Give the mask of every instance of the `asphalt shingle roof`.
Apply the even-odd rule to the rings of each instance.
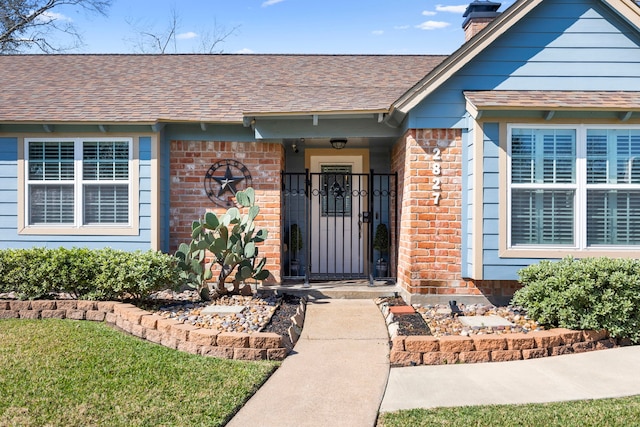
[[[615,110],[619,111],[640,110],[640,92],[604,91],[536,91],[498,90],[496,91],[465,91],[464,94],[468,101],[472,103],[477,109],[498,109],[502,108],[521,109],[571,109],[594,110]]]
[[[386,110],[398,98],[447,57],[438,55],[222,55],[0,55],[0,122],[44,122],[48,123],[69,122],[101,123],[174,121],[207,122],[242,122],[243,113],[330,112],[349,112]]]

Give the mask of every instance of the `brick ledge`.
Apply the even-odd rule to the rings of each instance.
[[[435,337],[429,336],[396,336],[391,341],[390,362],[392,366],[405,366],[465,363],[478,363],[521,360],[606,349],[622,346],[632,345],[628,339],[614,339],[605,331],[580,331],[559,328],[542,331],[494,335],[478,335],[470,337],[454,336]]]
[[[282,336],[274,333],[239,333],[223,332],[181,323],[176,320],[164,318],[141,309],[132,304],[117,302],[102,302],[78,300],[36,300],[32,301],[0,300],[0,319],[43,319],[47,318],[81,320],[103,322],[117,327],[137,337],[171,348],[198,355],[240,360],[262,360],[281,361],[285,359],[289,351]]]

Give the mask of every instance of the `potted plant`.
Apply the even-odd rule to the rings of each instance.
[[[297,224],[292,224],[290,227],[290,231],[288,243],[291,251],[290,268],[292,276],[298,276],[300,272],[300,264],[297,255],[298,251],[302,249],[303,243],[302,234],[300,229]]]
[[[375,234],[373,246],[380,254],[380,258],[377,260],[376,265],[377,277],[386,277],[388,270],[388,265],[387,261],[383,256],[388,253],[389,249],[389,235],[387,227],[385,223],[381,223],[377,226]]]

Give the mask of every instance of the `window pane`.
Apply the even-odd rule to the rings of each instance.
[[[50,181],[69,180],[73,180],[74,176],[74,143],[70,141],[63,142],[49,141],[41,142],[29,142],[28,150],[29,154],[29,180],[45,180]]]
[[[84,224],[128,223],[129,219],[129,197],[127,185],[84,185]]]
[[[511,157],[512,165],[512,183],[529,183],[533,182],[534,172],[534,142],[535,144],[534,130],[530,129],[514,129],[512,135]]]
[[[91,141],[83,143],[83,180],[127,180],[129,169],[129,144],[125,141]]]
[[[351,186],[350,184],[352,167],[348,165],[325,165],[321,166],[322,178],[322,216],[351,216]]]
[[[640,183],[640,130],[625,130],[623,131],[615,131],[616,155],[617,159],[617,172],[616,177],[617,183]]]
[[[49,224],[74,223],[74,189],[72,185],[31,185],[29,188],[29,224]]]
[[[640,245],[640,191],[602,190],[590,190],[587,194],[587,245]]]
[[[574,245],[574,191],[568,190],[543,190],[513,189],[512,194],[511,219],[512,245],[528,245],[537,244],[560,245]]]
[[[592,129],[587,131],[587,183],[594,184],[619,184],[640,183],[640,130],[608,130]]]
[[[606,183],[608,174],[608,155],[607,130],[589,130],[587,133],[586,147],[587,151],[587,183]]]
[[[512,129],[511,153],[512,183],[575,183],[575,178],[576,145],[575,140],[575,130],[553,129]]]

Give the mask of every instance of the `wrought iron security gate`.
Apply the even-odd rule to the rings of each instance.
[[[284,216],[282,235],[283,239],[283,277],[288,278],[304,278],[308,280],[340,280],[395,276],[397,197],[397,174],[379,174],[372,171],[368,174],[354,173],[346,165],[326,165],[317,173],[282,173],[282,184]]]

